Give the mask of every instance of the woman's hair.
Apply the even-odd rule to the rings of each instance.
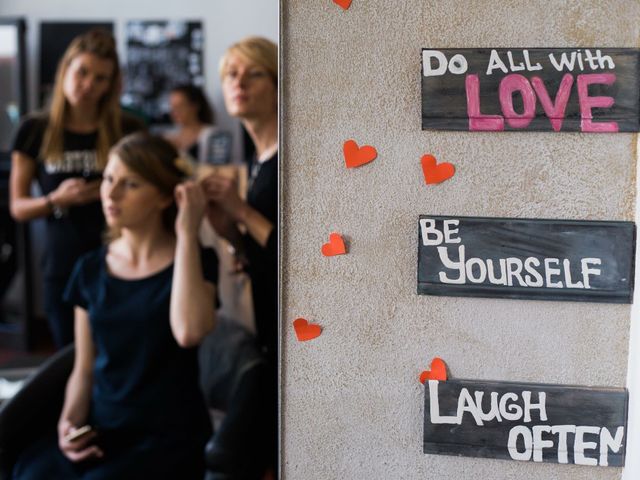
[[[266,69],[276,86],[278,82],[278,49],[275,43],[265,38],[252,36],[254,37],[247,37],[232,45],[228,48],[220,59],[219,68],[220,77],[223,78],[225,74],[229,56],[233,54],[241,56],[250,61]]]
[[[179,93],[185,96],[186,99],[192,104],[196,105],[198,120],[203,123],[208,124],[214,124],[214,113],[202,89],[196,86],[189,84],[183,84],[173,87],[169,93]]]
[[[110,149],[109,155],[115,155],[132,171],[154,186],[163,194],[173,198],[175,187],[194,173],[187,159],[180,157],[174,146],[162,137],[151,135],[145,132],[137,132],[126,136]],[[169,233],[173,233],[177,211],[177,206],[174,199],[171,205],[163,211],[163,226]],[[119,231],[111,229],[107,233],[107,239],[112,240],[121,235]]]
[[[119,101],[121,81],[121,73],[114,38],[110,33],[102,29],[93,29],[75,38],[68,47],[58,65],[48,116],[48,123],[40,153],[47,163],[54,163],[62,159],[63,151],[64,124],[68,114],[69,106],[63,91],[64,78],[73,59],[82,54],[91,54],[101,59],[112,61],[113,71],[110,81],[110,87],[98,104],[98,125],[96,150],[98,167],[102,168],[106,165],[109,148],[122,136],[121,123],[121,113]]]

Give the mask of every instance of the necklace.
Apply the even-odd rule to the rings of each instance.
[[[260,156],[258,158],[258,162],[260,163],[265,161],[272,157],[277,151],[278,149],[278,142],[276,141],[275,143],[268,148],[264,150]]]

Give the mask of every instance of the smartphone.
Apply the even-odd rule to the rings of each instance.
[[[87,435],[92,431],[92,427],[89,425],[85,425],[72,431],[65,436],[65,441],[73,442]]]

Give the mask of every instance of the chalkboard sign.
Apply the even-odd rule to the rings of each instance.
[[[635,224],[631,222],[616,222],[432,216],[422,215],[418,222],[418,294],[466,296],[620,303],[631,303],[633,295],[635,256]]]
[[[206,136],[201,147],[203,150],[199,156],[205,163],[216,165],[226,165],[231,163],[232,146],[232,136],[230,132],[215,128],[211,134]]]
[[[201,21],[129,21],[126,28],[127,62],[125,81],[125,92],[122,98],[123,105],[146,116],[153,123],[170,123],[168,97],[171,88],[185,84],[191,84],[202,88],[204,84],[203,59],[204,33]]]
[[[640,49],[589,48],[563,49],[533,48],[513,48],[509,49],[422,49],[422,129],[439,130],[486,131],[519,131],[636,132],[640,130]]]
[[[506,382],[487,382],[472,380],[448,380],[444,382],[429,380],[425,385],[424,432],[424,453],[543,462],[597,466],[624,466],[625,460],[628,402],[628,392],[623,389],[591,388],[572,386]]]

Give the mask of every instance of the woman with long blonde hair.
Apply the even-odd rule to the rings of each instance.
[[[73,311],[62,299],[62,293],[76,258],[100,244],[104,222],[99,199],[99,179],[106,164],[109,148],[125,134],[143,127],[140,123],[122,115],[119,103],[121,76],[115,42],[111,34],[102,30],[92,30],[73,39],[58,65],[53,93],[48,112],[28,116],[22,123],[14,138],[10,179],[10,211],[15,220],[24,221],[40,218],[46,218],[46,232],[42,270],[44,282],[44,309],[57,348],[73,341]],[[31,186],[34,179],[38,182],[42,195],[32,196]]]

